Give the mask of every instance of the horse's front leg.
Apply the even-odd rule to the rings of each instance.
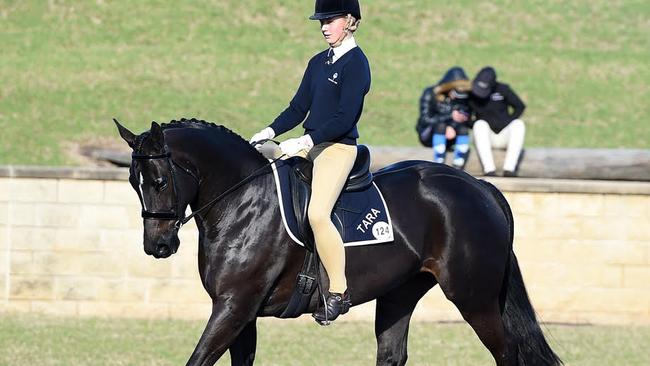
[[[213,303],[212,313],[204,331],[194,351],[186,365],[189,366],[213,366],[231,345],[235,346],[235,354],[240,354],[240,350],[244,347],[248,346],[250,351],[250,327],[255,328],[255,312],[251,312],[249,306],[244,302],[233,302],[233,299],[215,299]],[[243,365],[252,365],[254,354],[254,345],[253,343],[252,357],[250,357],[250,363],[240,363]],[[237,339],[244,330],[242,340]],[[247,333],[249,338],[247,343],[245,339]],[[235,363],[233,360],[233,365],[240,365]]]
[[[247,324],[237,337],[234,342],[230,347],[229,350],[231,358],[231,366],[252,366],[254,362],[256,347],[257,336],[256,323],[256,319]]]

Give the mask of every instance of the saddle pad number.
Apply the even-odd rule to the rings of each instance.
[[[389,224],[383,221],[379,221],[374,224],[372,228],[372,232],[374,237],[379,240],[391,240],[392,238],[391,233],[391,229]]]

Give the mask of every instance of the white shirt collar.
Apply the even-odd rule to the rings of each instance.
[[[330,51],[328,51],[328,56],[332,50],[334,54],[332,59],[332,63],[334,63],[346,53],[357,46],[356,42],[353,36],[350,37],[343,40],[340,46],[334,48],[330,48]]]

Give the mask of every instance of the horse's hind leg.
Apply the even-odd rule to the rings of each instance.
[[[445,273],[437,278],[446,297],[457,307],[462,316],[473,329],[483,344],[490,352],[499,366],[511,366],[516,365],[516,360],[509,350],[506,331],[501,314],[499,300],[499,292],[503,279],[503,272],[485,265],[481,266],[470,266],[468,270],[456,265],[448,265]],[[450,278],[455,279],[450,282]]]
[[[375,331],[378,346],[377,353],[377,365],[404,366],[407,360],[407,343],[409,324],[412,313],[417,303],[426,292],[436,284],[435,278],[429,274],[423,273],[418,275],[403,285],[393,290],[387,294],[377,299],[376,308]]]
[[[505,328],[502,319],[498,301],[496,298],[492,303],[486,306],[477,307],[470,305],[456,304],[463,317],[473,329],[485,347],[490,351],[498,366],[513,366],[517,365],[516,355],[511,352],[509,352]]]
[[[229,349],[231,360],[231,366],[252,366],[255,358],[257,336],[256,329],[256,321],[254,320],[247,324],[231,345]]]
[[[497,254],[486,252],[498,246],[483,242],[483,247],[477,245],[467,250],[470,255],[464,256],[457,252],[451,250],[446,262],[432,269],[445,295],[457,308],[463,317],[473,329],[483,344],[491,353],[497,365],[502,366],[516,365],[516,360],[508,350],[507,335],[501,315],[499,300],[503,284],[504,270],[506,263],[505,259],[499,258]],[[463,248],[463,243],[482,243],[479,239],[475,239],[471,241],[455,241],[457,247]]]

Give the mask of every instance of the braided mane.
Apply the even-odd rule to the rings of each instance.
[[[207,129],[211,131],[226,135],[234,139],[247,147],[259,155],[261,155],[254,147],[249,144],[249,142],[239,135],[226,127],[222,125],[218,125],[214,123],[194,118],[188,119],[182,118],[179,120],[172,120],[167,123],[161,123],[161,127],[163,131],[170,129],[185,128],[196,128]],[[148,131],[140,136],[144,141],[149,134]],[[142,141],[137,141],[141,144]]]

